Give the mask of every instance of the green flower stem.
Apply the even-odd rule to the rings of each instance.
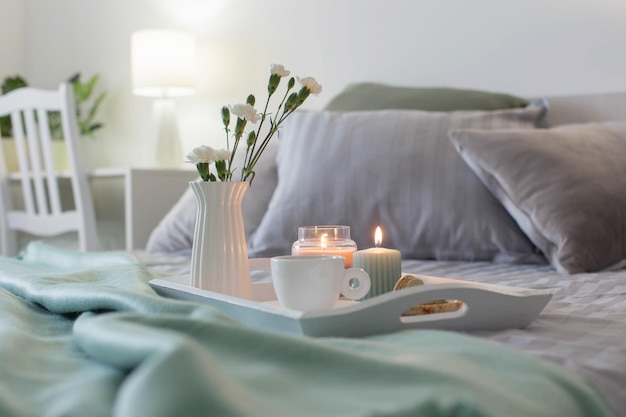
[[[278,125],[273,125],[268,134],[264,139],[256,153],[253,156],[247,166],[245,177],[241,180],[246,180],[249,175],[254,173],[253,169],[256,164],[260,158],[260,157],[269,143],[270,140],[274,133],[277,131]]]
[[[284,104],[292,87],[289,85],[278,107],[277,115],[278,121],[277,123],[272,121],[270,116],[270,121],[272,125],[269,132],[261,143],[259,149],[255,151],[254,146],[251,153],[246,155],[245,164],[245,168],[242,172],[242,180],[245,180],[250,174],[268,145],[269,141],[277,130],[280,124],[292,113],[299,107],[299,104],[294,107],[288,112],[285,111]],[[261,123],[264,121],[269,101],[269,96],[262,117]],[[259,128],[257,135],[257,142],[259,136],[261,125]],[[282,116],[280,113],[282,108]]]
[[[232,177],[232,165],[238,146],[241,135],[237,136],[235,136],[235,141],[231,155],[228,161],[227,174],[226,176],[228,181],[230,181]]]
[[[270,130],[262,142],[257,152],[252,155],[251,159],[245,166],[246,168],[244,169],[245,173],[242,173],[242,179],[244,182],[253,170],[254,167],[260,158],[265,149],[268,145],[270,140],[274,134],[278,129],[281,123],[299,107],[304,101],[302,103],[298,103],[291,109],[287,111],[283,110],[282,115],[280,115],[277,122],[273,122]],[[282,108],[282,101],[281,106]]]
[[[246,177],[247,179],[248,173],[252,167],[249,166],[250,163],[249,156],[253,156],[255,153],[256,144],[266,117],[267,115],[267,110],[269,106],[270,100],[273,94],[274,93],[268,90],[268,95],[267,99],[265,103],[264,109],[261,115],[261,119],[259,123],[259,126],[257,130],[256,137],[257,138],[251,147],[247,147],[246,152],[246,156],[244,160],[244,169],[242,169],[242,180],[246,180],[243,178]],[[270,80],[271,83],[271,77]]]
[[[285,93],[278,107],[279,111],[282,108],[289,94],[289,92],[291,89],[292,88],[288,88]],[[284,114],[284,110],[283,108],[283,112]]]
[[[230,149],[229,141],[230,131],[230,130],[227,125],[224,129],[225,130],[227,146],[227,149]],[[228,162],[228,165],[227,170],[229,174],[231,171],[231,166],[233,161],[232,154],[231,157]]]
[[[254,115],[254,119],[260,119],[257,129],[252,128],[248,133],[245,140],[245,149],[244,162],[241,172],[241,180],[251,182],[255,177],[254,168],[274,135],[278,132],[282,123],[302,105],[311,93],[310,89],[303,84],[299,90],[294,91],[296,78],[292,77],[287,81],[287,87],[279,103],[275,113],[268,112],[272,98],[280,85],[284,77],[278,74],[285,69],[280,65],[277,72],[270,75],[267,89],[268,93],[262,112]],[[246,117],[237,117],[234,129],[230,130],[231,115],[228,107],[222,107],[222,118],[226,140],[227,150],[231,153],[228,159],[216,163],[217,178],[221,181],[231,181],[235,170],[233,163],[246,127],[248,114],[254,112],[255,96],[251,94],[247,99],[245,105],[236,105],[243,106],[241,110]],[[264,138],[259,142],[267,118],[270,125]],[[218,180],[212,173],[205,172],[204,178],[208,177],[210,181]],[[271,71],[275,71],[274,64]],[[214,152],[221,152],[210,148]],[[236,112],[240,112],[239,107]],[[231,141],[233,145],[231,150]]]
[[[239,117],[237,119],[235,130],[235,140],[231,154],[228,163],[227,173],[226,177],[229,182],[232,178],[232,165],[238,146],[240,140],[244,132],[247,121]]]

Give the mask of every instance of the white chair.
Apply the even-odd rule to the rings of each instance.
[[[0,146],[0,242],[2,255],[13,256],[18,252],[18,230],[42,238],[73,231],[78,232],[78,248],[83,251],[99,250],[93,201],[86,173],[81,158],[75,103],[72,85],[64,82],[57,91],[47,91],[30,88],[22,88],[0,96],[0,116],[10,115],[17,155],[4,155]],[[59,167],[54,167],[49,116],[50,111],[60,111],[62,131],[70,172],[61,173]],[[63,207],[59,184],[61,178],[69,176],[74,206],[70,209]],[[6,158],[17,157],[18,172],[8,172]]]

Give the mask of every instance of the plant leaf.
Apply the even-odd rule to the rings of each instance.
[[[87,116],[86,121],[92,122],[91,121],[94,117],[99,107],[106,96],[106,92],[102,92],[97,98],[94,102]]]

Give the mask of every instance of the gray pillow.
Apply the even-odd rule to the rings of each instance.
[[[189,187],[178,201],[164,217],[152,232],[147,243],[146,250],[150,252],[177,252],[192,249],[197,207],[196,197]],[[256,175],[254,180],[244,196],[242,207],[246,237],[250,237],[260,223],[262,218],[266,211],[277,182],[277,169],[275,161],[278,150],[278,142],[274,137],[266,148],[255,168]],[[234,173],[234,178],[238,180],[243,163],[244,152],[238,152],[235,156],[234,165],[240,169]]]
[[[527,235],[544,253],[558,271],[567,273],[590,272],[626,266],[626,123],[610,123],[562,126],[548,130],[500,130],[496,131],[456,130],[450,132],[450,138],[461,156],[510,213]]]
[[[446,135],[451,127],[510,128],[532,128],[540,121],[545,108],[534,106],[526,109],[462,112],[428,112],[408,110],[395,110],[372,112],[298,112],[288,119],[281,132],[281,141],[277,160],[279,182],[267,212],[258,228],[249,241],[249,255],[254,256],[271,256],[289,253],[291,245],[297,238],[297,227],[307,225],[340,224],[351,226],[351,236],[362,249],[373,245],[375,227],[380,225],[384,232],[384,246],[400,250],[404,258],[430,258],[454,260],[484,260],[545,263],[545,259],[536,249],[503,208],[457,154]]]
[[[325,110],[338,111],[351,111],[397,109],[410,109],[432,111],[479,110],[493,110],[524,107],[530,103],[522,98],[506,94],[475,90],[439,87],[403,87],[374,83],[358,83],[350,85],[336,96],[326,105]]]

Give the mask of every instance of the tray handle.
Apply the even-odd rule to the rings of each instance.
[[[534,320],[551,298],[551,294],[541,291],[505,291],[484,286],[459,283],[428,285],[409,288],[377,296],[345,309],[345,318],[354,322],[368,323],[368,327],[389,330],[424,328],[435,328],[453,330],[489,330],[518,327],[524,327]],[[464,305],[457,311],[409,316],[401,315],[413,306],[441,299],[452,299],[462,301]]]

